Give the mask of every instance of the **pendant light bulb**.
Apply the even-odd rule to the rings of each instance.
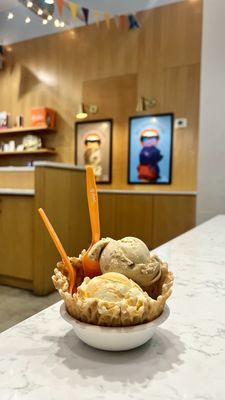
[[[14,18],[14,14],[11,12],[9,12],[8,15],[8,20],[12,20]]]
[[[60,22],[57,18],[54,22],[55,27],[60,27]]]

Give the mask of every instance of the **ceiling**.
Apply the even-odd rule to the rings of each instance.
[[[66,9],[62,17],[66,24],[64,28],[56,28],[53,22],[54,20],[45,25],[42,24],[42,18],[34,14],[32,11],[25,7],[16,0],[0,0],[0,44],[6,45],[25,40],[54,33],[63,30],[69,29],[83,25],[83,22],[76,19],[75,23],[71,21],[70,15]],[[142,10],[160,6],[171,3],[184,0],[103,0],[69,0],[84,7],[90,8],[90,10],[96,9],[103,12],[105,11],[109,12],[111,16],[117,14],[117,15],[124,14],[134,13]],[[8,20],[8,13],[13,11],[14,17],[12,20]],[[24,23],[25,19],[28,15],[31,19],[31,23],[27,24]],[[57,10],[54,15],[54,18],[58,18]],[[94,21],[90,14],[90,23]]]

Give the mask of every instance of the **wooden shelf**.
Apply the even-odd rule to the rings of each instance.
[[[55,133],[56,131],[55,129],[51,129],[46,126],[42,125],[44,126],[30,127],[17,127],[2,129],[0,129],[0,135],[18,134],[29,133],[37,133],[41,134],[46,133],[44,134],[51,133]]]
[[[6,152],[0,151],[0,157],[3,156],[9,156],[26,155],[40,155],[44,154],[49,155],[53,155],[57,154],[55,150],[53,149],[43,148],[43,149],[27,151],[20,151]]]

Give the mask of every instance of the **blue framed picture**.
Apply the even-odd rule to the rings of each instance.
[[[173,141],[173,116],[172,112],[167,114],[163,114],[139,116],[131,117],[129,120],[129,144],[128,167],[128,184],[171,184],[172,155]]]

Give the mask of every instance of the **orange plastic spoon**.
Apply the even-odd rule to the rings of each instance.
[[[91,278],[98,275],[101,275],[100,264],[96,261],[91,260],[88,256],[88,253],[93,245],[100,240],[100,225],[99,216],[98,197],[93,169],[91,166],[86,166],[86,179],[87,193],[88,203],[90,218],[92,234],[92,241],[90,246],[87,251],[83,254],[82,261],[85,276],[87,276]]]
[[[76,273],[59,239],[47,216],[42,208],[39,208],[38,210],[41,217],[53,241],[60,255],[61,255],[62,261],[69,274],[69,291],[72,295],[75,285]]]

